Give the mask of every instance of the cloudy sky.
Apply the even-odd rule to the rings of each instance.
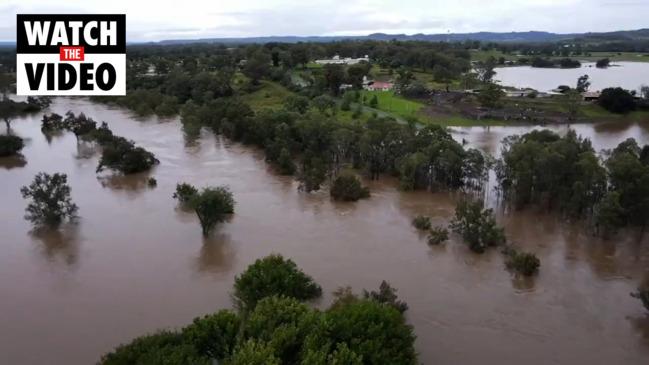
[[[185,39],[209,37],[237,37],[283,35],[363,35],[376,32],[395,33],[430,33],[490,31],[500,32],[538,30],[562,33],[596,31],[628,30],[649,27],[649,0],[373,0],[301,0],[157,0],[153,1],[133,0],[0,0],[0,40],[15,41],[15,13],[127,13],[127,40],[132,41],[153,41],[167,39]]]

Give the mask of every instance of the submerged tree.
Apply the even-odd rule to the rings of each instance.
[[[214,188],[210,187],[204,189],[199,193],[195,193],[191,198],[188,204],[194,210],[198,217],[201,224],[203,236],[208,236],[210,232],[216,224],[225,220],[228,214],[234,214],[234,200],[231,192],[227,187],[223,186]]]
[[[14,135],[0,135],[0,157],[5,157],[14,155],[20,152],[24,146],[24,142],[22,138]]]
[[[316,298],[320,296],[322,292],[321,288],[311,277],[306,274],[290,259],[285,259],[280,255],[271,255],[262,259],[258,259],[251,265],[240,275],[235,278],[234,289],[234,298],[240,308],[254,308],[259,300],[273,295],[282,296],[293,298],[300,300],[307,300]]]
[[[363,291],[363,297],[366,299],[370,299],[382,303],[389,305],[396,309],[401,313],[403,313],[409,308],[406,302],[399,300],[397,294],[396,295],[397,290],[384,280],[381,283],[378,291],[371,291],[369,292],[366,290]]]
[[[65,220],[70,220],[75,218],[78,207],[72,202],[71,195],[71,190],[67,182],[67,175],[58,173],[52,175],[42,172],[36,175],[33,182],[28,186],[22,187],[20,191],[23,197],[31,200],[27,206],[25,218],[36,225],[44,225],[56,227]]]
[[[456,233],[460,234],[467,243],[472,251],[479,253],[483,253],[487,248],[499,245],[505,243],[505,238],[504,229],[497,225],[492,209],[483,209],[483,204],[477,201],[463,200],[457,204],[454,217],[451,222],[451,229]]]
[[[368,188],[363,186],[360,180],[354,175],[348,173],[344,173],[337,177],[334,181],[331,187],[330,192],[331,197],[335,200],[348,201],[356,201],[360,199],[367,198],[371,195]]]

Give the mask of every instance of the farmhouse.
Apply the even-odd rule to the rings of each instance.
[[[329,64],[339,64],[350,65],[357,64],[364,61],[369,63],[370,62],[368,54],[361,58],[351,58],[347,57],[342,59],[339,55],[335,55],[332,59],[325,59],[315,60],[315,63],[318,64],[322,65]]]
[[[363,87],[367,90],[370,91],[389,91],[393,89],[394,85],[394,84],[390,82],[374,81]]]

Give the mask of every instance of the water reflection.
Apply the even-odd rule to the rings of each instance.
[[[230,233],[214,232],[208,237],[204,237],[203,240],[199,256],[196,258],[195,263],[196,270],[199,272],[214,274],[229,273],[234,263],[235,251],[231,243]]]
[[[74,223],[70,223],[62,226],[57,229],[46,227],[42,227],[36,228],[30,232],[31,239],[39,245],[38,249],[43,256],[48,262],[55,263],[61,263],[69,267],[74,267],[77,265],[79,256],[79,238],[78,225]]]
[[[148,181],[152,174],[152,171],[125,175],[117,173],[103,176],[98,176],[97,179],[103,188],[108,188],[117,191],[122,191],[133,197],[138,195],[149,188]]]
[[[27,165],[27,161],[23,155],[19,154],[17,155],[6,157],[1,157],[0,160],[0,168],[3,168],[9,170],[16,168],[21,168]]]

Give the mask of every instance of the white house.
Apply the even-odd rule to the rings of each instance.
[[[338,64],[351,65],[359,63],[363,61],[368,62],[369,64],[370,60],[367,54],[364,57],[360,58],[351,58],[347,57],[342,59],[339,55],[335,55],[332,59],[325,59],[315,60],[315,63],[318,64],[322,65],[329,64]]]

